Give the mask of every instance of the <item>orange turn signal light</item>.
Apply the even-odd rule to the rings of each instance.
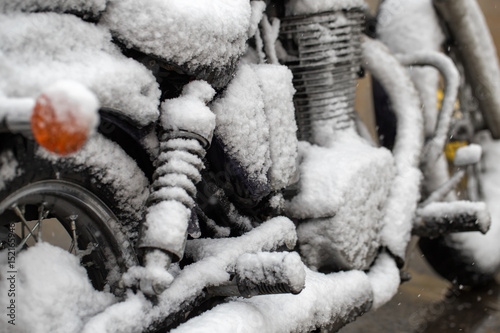
[[[89,91],[77,83],[64,81],[53,86],[39,96],[36,101],[31,118],[31,124],[32,132],[36,141],[43,147],[49,151],[61,155],[67,155],[78,151],[84,144],[89,136],[94,130],[97,124],[97,98]]]

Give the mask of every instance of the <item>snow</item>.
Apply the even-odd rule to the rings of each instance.
[[[164,252],[160,250],[154,250],[150,249],[145,255],[143,259],[143,266],[138,265],[130,268],[122,277],[122,281],[126,287],[132,287],[138,286],[143,293],[149,295],[154,295],[161,292],[171,284],[174,278],[167,270],[171,263],[171,258]]]
[[[4,189],[6,185],[6,182],[8,182],[15,178],[17,174],[18,162],[15,158],[13,152],[10,150],[4,150],[0,155],[0,191]]]
[[[81,332],[84,333],[107,332],[118,332],[122,333],[129,332],[139,332],[143,330],[147,327],[146,321],[153,310],[152,304],[144,297],[142,293],[135,294],[129,290],[126,301],[117,303],[112,306],[107,308],[102,312],[88,321]]]
[[[360,271],[352,271],[326,275],[306,269],[306,287],[299,295],[273,295],[259,296],[248,299],[235,298],[232,302],[220,305],[176,328],[173,332],[179,333],[190,332],[251,332],[256,333],[307,332],[315,330],[317,326],[326,328],[334,322],[339,323],[348,321],[351,310],[358,308],[368,309],[373,294],[370,281],[366,274]]]
[[[480,272],[493,273],[500,267],[500,242],[497,241],[500,239],[500,207],[498,204],[500,197],[500,178],[498,177],[500,170],[500,142],[495,140],[487,139],[481,143],[483,150],[483,159],[481,172],[479,176],[480,186],[484,200],[491,215],[491,226],[489,231],[484,235],[478,232],[456,234],[450,235],[450,239],[454,246],[460,246],[465,254],[470,258]]]
[[[370,280],[373,292],[373,309],[377,309],[392,299],[392,298],[397,292],[401,282],[400,279],[400,272],[393,258],[388,254],[384,252],[379,255],[375,263],[367,274]]]
[[[141,221],[144,210],[144,206],[149,194],[148,185],[148,181],[142,170],[138,167],[134,160],[124,152],[119,145],[108,140],[98,133],[90,137],[81,150],[67,157],[59,157],[46,151],[40,147],[35,154],[48,160],[56,161],[56,160],[69,162],[73,165],[76,172],[84,170],[88,170],[105,186],[109,187],[113,193],[118,206],[123,212],[124,216],[118,216],[123,219],[131,222],[124,227],[132,229],[135,227],[133,221]],[[132,238],[136,238],[138,235],[127,235]]]
[[[420,189],[421,173],[419,169],[420,159],[424,139],[423,118],[420,108],[420,101],[414,86],[405,69],[383,44],[365,37],[362,45],[364,66],[382,85],[389,95],[397,120],[397,133],[393,152],[396,168],[396,174],[392,184],[386,207],[381,235],[383,244],[387,246],[392,253],[402,259],[405,257],[406,248],[411,236],[412,218],[420,196]]]
[[[423,170],[424,174],[432,174],[435,168],[435,163],[442,154],[449,135],[449,130],[458,94],[458,90],[460,83],[460,75],[452,60],[448,57],[441,53],[436,51],[421,51],[408,54],[396,55],[403,65],[410,66],[432,66],[439,70],[443,78],[445,85],[444,96],[441,105],[442,105],[435,129],[428,139],[422,154]]]
[[[400,54],[411,54],[416,52],[435,51],[439,51],[444,40],[444,35],[441,28],[431,0],[407,0],[403,1],[397,0],[387,0],[382,2],[378,12],[379,20],[376,27],[378,37],[393,53]],[[416,86],[421,98],[424,109],[425,119],[425,132],[427,137],[433,134],[436,126],[437,118],[437,109],[436,111],[437,99],[436,88],[439,80],[437,71],[432,68],[420,68],[410,67],[410,75]]]
[[[183,89],[182,95],[178,98],[165,100],[161,106],[162,113],[160,118],[163,129],[170,131],[184,131],[199,135],[209,143],[211,142],[214,128],[215,128],[215,116],[206,105],[215,95],[215,91],[207,82],[201,81],[193,81],[186,85]]]
[[[500,137],[500,113],[496,111],[500,110],[500,71],[496,49],[485,19],[480,7],[477,1],[469,0],[456,0],[449,4],[439,3],[435,3],[436,8],[441,15],[448,26],[457,47],[456,52],[465,68],[466,78],[472,86],[487,126],[496,140]]]
[[[188,222],[192,212],[180,202],[172,200],[160,202],[148,208],[142,230],[141,239],[139,243],[139,247],[157,248],[166,250],[173,253],[180,258],[182,258],[187,232]]]
[[[156,81],[152,74],[139,63],[122,55],[119,50],[111,41],[111,34],[106,29],[84,21],[75,16],[50,13],[11,13],[9,14],[0,14],[0,67],[0,90],[8,97],[37,98],[44,88],[60,80],[72,80],[84,85],[96,95],[101,105],[118,109],[142,126],[155,122],[159,115],[158,107],[160,94]]]
[[[220,99],[216,100],[211,107],[212,111],[216,114],[216,127],[215,132],[224,142],[226,152],[238,161],[248,173],[251,180],[267,184],[267,174],[271,165],[269,146],[269,124],[265,113],[264,94],[260,86],[260,81],[253,67],[249,65],[242,65]]]
[[[85,324],[90,318],[116,302],[115,297],[109,293],[96,291],[89,281],[85,270],[80,264],[78,258],[64,250],[46,243],[40,243],[18,254],[16,258],[16,265],[17,271],[15,280],[16,319],[16,325],[12,326],[6,322],[10,318],[4,315],[0,317],[0,332],[72,333],[80,332]],[[10,284],[6,277],[9,276],[7,262],[6,252],[2,252],[0,261],[2,276],[0,283],[0,291],[2,295],[7,295]],[[0,303],[4,310],[10,298],[6,296],[1,298]]]
[[[279,63],[276,51],[276,44],[279,36],[280,26],[280,21],[276,18],[272,18],[270,22],[265,14],[261,22],[262,30],[262,38],[263,48],[268,58],[267,62],[271,64],[279,64]]]
[[[88,135],[93,134],[96,130],[99,121],[99,117],[98,113],[99,103],[96,96],[84,86],[77,82],[66,80],[61,80],[49,86],[43,90],[42,95],[46,102],[51,104],[54,111],[55,121],[70,126],[72,125],[88,129]],[[71,133],[76,132],[78,129],[65,128],[65,130]],[[77,119],[76,123],[73,119]]]
[[[393,53],[398,54],[400,58],[411,58],[418,54],[421,59],[430,58],[426,55],[439,53],[445,38],[437,15],[431,0],[410,0],[406,1],[388,0],[381,4],[378,16],[377,31],[378,37]],[[425,153],[424,162],[428,159],[429,163],[423,167],[424,181],[422,188],[424,195],[434,191],[449,179],[446,160],[438,155],[442,150],[442,146],[447,138],[448,124],[455,101],[453,97],[457,82],[453,80],[447,83],[447,93],[446,110],[440,117],[439,133],[435,133],[438,122],[437,95],[439,77],[437,69],[427,67],[413,66],[409,60],[407,64],[410,76],[419,94],[423,108],[424,118],[424,127],[425,139],[432,139],[426,150],[432,154]],[[434,54],[432,62],[446,63],[444,54],[438,59]],[[456,77],[456,69],[445,71],[451,77]]]
[[[155,0],[122,0],[110,2],[99,23],[110,29],[115,37],[126,43],[128,47],[135,47],[145,53],[156,55],[163,59],[186,67],[191,71],[207,68],[219,75],[224,75],[225,68],[233,68],[239,58],[246,51],[246,42],[250,33],[254,32],[264,6],[260,4],[251,5],[248,0],[192,0],[188,2],[181,0],[171,0],[167,1]]]
[[[305,268],[297,252],[277,252],[273,253],[265,252],[254,254],[245,254],[239,257],[236,263],[236,272],[238,279],[249,281],[247,284],[254,285],[264,284],[265,285],[276,286],[280,284],[286,284],[293,293],[298,293],[305,287]]]
[[[263,251],[273,251],[282,246],[293,247],[296,241],[295,224],[285,217],[277,217],[266,222],[242,236],[235,238],[188,240],[186,248],[186,255],[194,259],[196,262],[175,273],[170,271],[176,278],[165,292],[159,296],[157,305],[153,308],[150,303],[141,297],[141,293],[135,296],[128,295],[127,299],[110,307],[90,320],[82,332],[106,331],[110,333],[115,332],[137,332],[142,330],[154,321],[159,320],[179,309],[185,301],[192,301],[206,286],[222,284],[229,281],[230,277],[229,271],[233,270],[239,257],[246,253],[257,253]],[[342,291],[343,286],[339,284],[337,288]],[[352,286],[354,290],[354,284],[351,279]],[[171,270],[177,270],[174,266]],[[356,289],[356,293],[360,292]]]
[[[440,217],[448,217],[451,219],[452,216],[460,217],[460,215],[473,216],[478,217],[475,222],[477,229],[483,233],[486,233],[490,227],[491,219],[486,204],[483,202],[457,201],[450,202],[437,202],[431,203],[417,210],[417,217],[426,220],[439,220]]]
[[[30,124],[30,120],[35,104],[35,100],[32,98],[4,98],[0,90],[0,121],[8,127],[10,131],[15,133],[20,131],[23,132],[29,131],[31,126]]]
[[[100,13],[105,10],[108,0],[30,0],[6,0],[0,2],[0,12],[24,11],[27,12],[52,11],[61,12],[73,12],[90,13],[96,16]]]
[[[354,8],[361,8],[366,6],[365,1],[361,0],[292,0],[287,3],[286,7],[286,11],[287,15],[300,15],[317,13],[322,12],[331,11],[346,10]]]
[[[160,179],[158,185],[165,180],[163,176],[178,175],[184,175],[198,183],[202,179],[199,171],[203,166],[202,160],[197,156],[185,151],[167,151],[159,155],[159,159],[166,161],[166,162],[156,169],[158,173],[162,175]],[[179,193],[176,195],[172,192],[173,196],[184,197],[182,201],[191,208],[194,205],[193,198],[186,194]],[[170,190],[166,188],[162,188],[155,192],[156,199],[160,199],[165,196],[160,193]],[[180,141],[184,139],[176,139]],[[193,186],[191,183],[189,187]],[[183,190],[184,188],[179,189]]]
[[[478,163],[480,161],[482,153],[482,147],[477,144],[469,144],[468,146],[462,147],[458,149],[455,153],[454,164],[456,166],[466,166]]]
[[[419,204],[421,207],[425,207],[430,203],[441,200],[452,194],[454,190],[457,186],[462,180],[466,174],[466,172],[464,169],[456,171],[450,179],[435,190],[422,202]]]
[[[215,133],[222,139],[226,151],[231,157],[236,159],[247,172],[252,180],[265,184],[269,182],[274,190],[279,190],[292,182],[295,176],[297,151],[296,125],[294,116],[292,74],[285,66],[266,64],[254,65],[241,65],[234,78],[221,97],[212,103],[211,108],[216,115],[216,126]]]
[[[269,282],[285,280],[297,291],[306,286],[299,295],[265,295],[249,299],[235,298],[187,322],[175,331],[233,331],[272,332],[309,331],[319,326],[327,327],[335,320],[348,321],[351,310],[378,307],[394,295],[399,285],[399,271],[393,258],[378,250],[385,245],[396,256],[403,258],[412,226],[411,219],[419,198],[420,172],[418,168],[425,133],[417,93],[405,71],[387,49],[366,38],[363,44],[365,64],[388,90],[398,117],[398,135],[393,157],[386,149],[373,147],[349,129],[323,135],[323,147],[297,141],[292,99],[294,91],[291,72],[285,67],[277,65],[241,65],[220,98],[207,105],[216,93],[206,81],[193,81],[185,87],[181,96],[161,103],[161,124],[165,130],[193,132],[210,141],[213,129],[223,141],[226,152],[236,159],[254,181],[271,185],[274,191],[282,189],[296,180],[297,158],[301,160],[299,194],[285,204],[289,216],[301,221],[297,231],[294,223],[286,217],[276,217],[252,229],[251,220],[239,215],[232,204],[228,210],[250,231],[237,238],[185,240],[194,200],[189,195],[196,190],[188,177],[199,181],[202,161],[178,148],[200,150],[200,145],[194,140],[174,139],[164,143],[161,150],[174,149],[158,156],[158,161],[170,161],[159,172],[175,172],[157,180],[159,185],[170,186],[153,193],[151,199],[168,197],[178,199],[158,202],[147,209],[144,236],[148,247],[158,247],[181,256],[186,242],[186,256],[195,261],[181,269],[173,264],[167,273],[160,264],[148,270],[135,266],[124,277],[124,284],[132,285],[142,278],[165,280],[172,284],[158,298],[154,308],[140,291],[128,293],[124,301],[117,303],[112,295],[93,290],[77,258],[47,244],[39,244],[19,255],[19,303],[26,307],[18,315],[28,331],[57,332],[137,332],[177,311],[201,294],[206,287],[228,283],[235,272],[246,278]],[[10,13],[0,15],[0,93],[10,97],[36,97],[49,85],[61,79],[71,79],[90,89],[97,99],[86,98],[79,87],[69,92],[85,99],[84,105],[117,107],[143,127],[157,120],[160,94],[155,78],[139,63],[125,57],[111,41],[112,36],[132,47],[183,66],[189,70],[221,74],[236,68],[238,60],[246,50],[246,40],[255,33],[265,7],[263,1],[231,0],[169,0],[53,1],[31,0],[0,4],[2,10]],[[76,172],[87,170],[115,193],[118,204],[131,221],[129,236],[136,239],[135,228],[142,217],[149,194],[148,180],[132,159],[116,144],[96,133],[80,152],[65,158],[53,156],[39,148],[37,155],[50,160],[72,162]],[[364,7],[362,0],[291,0],[287,12],[295,15]],[[314,269],[333,263],[358,270],[325,275],[304,267],[298,253],[273,253],[284,246],[292,249],[298,240],[303,259]],[[20,10],[31,11],[34,6],[43,9],[61,11],[80,9],[103,15],[97,26],[73,16],[50,13],[14,13]],[[278,23],[265,20],[263,42],[271,62],[276,62],[272,46],[276,38]],[[0,155],[2,182],[15,176],[17,164],[9,151]],[[389,36],[399,35],[398,24],[392,26],[384,26]],[[481,266],[500,263],[496,255],[482,260]],[[498,197],[496,180],[488,180],[496,189],[485,187],[486,192]],[[475,251],[480,241],[463,240],[466,246]],[[280,207],[284,197],[277,195],[272,198],[273,207]],[[158,147],[158,142],[149,136],[151,151]],[[486,167],[496,172],[497,165],[490,161]],[[430,27],[418,38],[430,38]],[[462,157],[469,162],[477,149]],[[500,156],[500,147],[486,150]],[[0,292],[5,294],[5,280],[0,283]],[[45,94],[59,96],[52,87]],[[431,40],[436,43],[442,36],[433,34]],[[429,108],[433,100],[424,98]],[[95,115],[87,118],[95,124]],[[228,230],[219,233],[228,237]]]
[[[259,24],[262,20],[265,15],[264,13],[267,6],[266,2],[264,1],[254,1],[256,0],[250,2],[251,10],[251,14],[248,35],[249,38],[253,37],[258,31],[259,29]]]
[[[277,190],[289,185],[295,175],[296,167],[296,161],[298,154],[298,142],[296,134],[297,128],[295,120],[293,101],[293,95],[295,91],[292,84],[292,74],[288,68],[284,66],[274,65],[259,65],[253,67],[258,78],[260,87],[263,92],[264,110],[269,128],[269,146],[270,158],[272,163],[269,170],[269,177],[271,184],[273,190]]]
[[[238,229],[246,232],[252,230],[253,228],[253,221],[248,217],[241,214],[234,205],[233,203],[229,203],[228,211],[227,213],[228,217],[233,224],[236,225]],[[225,196],[223,193],[219,193],[219,195]]]
[[[300,141],[300,172],[299,193],[286,204],[286,213],[296,219],[307,220],[298,225],[298,234],[301,253],[309,266],[317,269],[324,265],[337,264],[344,268],[368,269],[380,246],[379,235],[382,225],[385,201],[389,193],[393,176],[395,171],[393,158],[388,150],[371,146],[354,132],[348,131],[338,133],[336,138],[330,142],[328,147],[321,147]]]

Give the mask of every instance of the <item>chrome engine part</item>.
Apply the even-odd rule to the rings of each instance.
[[[356,86],[361,67],[361,39],[364,23],[364,11],[360,8],[354,9],[297,16],[291,16],[283,18],[281,24],[280,40],[288,54],[285,63],[293,72],[296,92],[294,100],[299,139],[315,143],[314,135],[315,129],[318,125],[330,127],[334,130],[341,130],[354,127],[354,106]]]

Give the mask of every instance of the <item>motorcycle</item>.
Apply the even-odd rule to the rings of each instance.
[[[14,1],[0,4],[0,73],[0,193],[1,295],[8,314],[1,319],[2,331],[120,332],[161,331],[272,332],[337,330],[360,315],[389,301],[406,275],[403,269],[411,235],[422,237],[419,244],[429,261],[446,277],[461,283],[479,283],[492,278],[499,265],[496,256],[483,255],[492,247],[475,234],[487,232],[491,220],[477,184],[482,149],[477,140],[487,131],[496,139],[500,132],[498,89],[500,77],[494,49],[477,4],[473,0],[441,1],[383,1],[376,20],[369,19],[364,1],[246,1],[123,1],[61,2]],[[353,108],[357,79],[367,70],[374,78],[374,102],[383,146],[379,146],[365,131]],[[439,77],[434,69],[415,70],[423,65],[437,68],[445,85],[440,112],[435,109]],[[465,183],[468,201],[460,200],[454,189]],[[416,25],[403,30],[405,19],[411,19]],[[448,47],[440,52],[445,36]],[[451,150],[449,161],[442,154]]]

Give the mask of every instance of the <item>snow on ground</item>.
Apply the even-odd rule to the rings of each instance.
[[[7,264],[7,252],[2,252],[0,259],[0,295],[1,309],[6,309],[10,299],[15,299],[16,313],[15,326],[8,324],[9,317],[4,314],[0,317],[0,332],[5,333],[26,332],[49,333],[80,333],[87,320],[116,302],[115,297],[109,293],[96,291],[88,279],[85,269],[81,266],[77,257],[59,248],[46,243],[39,244],[19,253],[16,258],[15,265],[17,272],[14,280],[15,284],[15,297],[7,297],[10,284],[9,278],[11,274]]]

